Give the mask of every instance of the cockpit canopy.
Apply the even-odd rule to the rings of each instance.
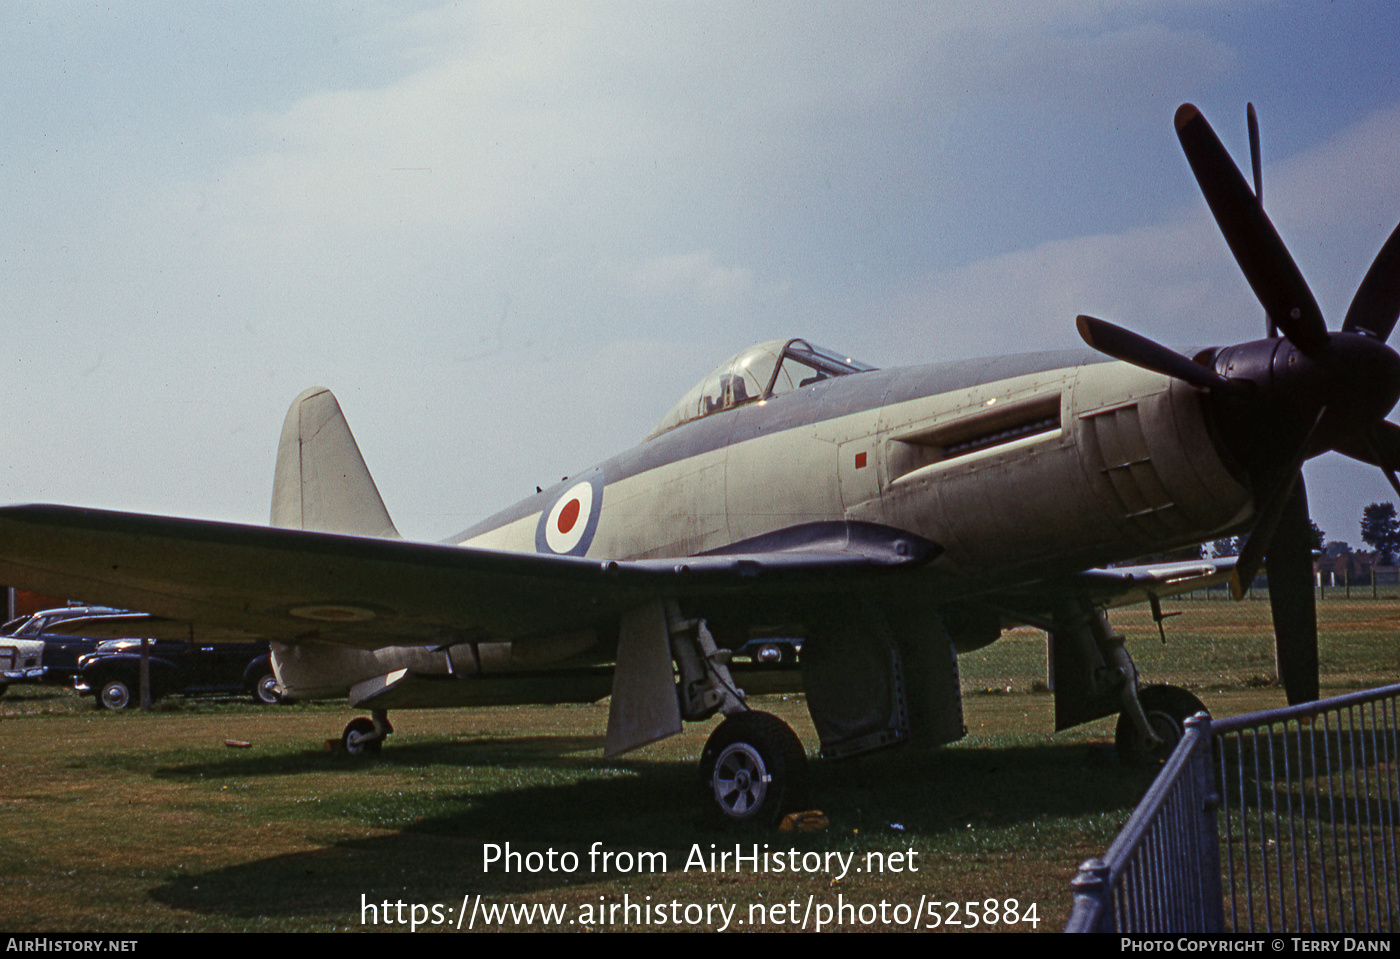
[[[689,390],[648,436],[648,439],[689,421],[748,403],[766,399],[831,378],[874,369],[870,366],[798,339],[772,341],[747,348],[724,362]]]

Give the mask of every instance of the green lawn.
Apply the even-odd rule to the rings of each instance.
[[[14,687],[0,703],[0,925],[11,931],[301,931],[362,929],[362,920],[420,917],[455,921],[464,903],[566,905],[562,928],[691,928],[714,928],[729,908],[731,928],[794,928],[793,916],[873,930],[967,918],[969,901],[982,928],[1007,929],[1012,898],[1017,929],[1059,930],[1069,911],[1068,883],[1079,861],[1103,851],[1151,779],[1149,774],[1124,770],[1112,759],[1112,719],[1052,736],[1053,698],[1044,691],[1044,638],[1033,631],[1018,631],[961,661],[968,737],[925,756],[894,752],[813,768],[813,801],[830,819],[829,829],[807,834],[719,831],[697,815],[695,759],[713,722],[616,762],[600,758],[607,705],[397,712],[396,733],[379,758],[362,763],[323,748],[353,714],[331,705],[262,708],[241,701],[168,700],[150,715],[100,713],[67,690]],[[1177,604],[1164,647],[1145,610],[1115,614],[1146,680],[1190,686],[1218,717],[1280,705],[1281,691],[1265,684],[1272,671],[1266,602]],[[1324,694],[1400,681],[1400,601],[1328,601],[1322,605]],[[812,871],[699,870],[691,857],[732,851],[740,849],[824,865]],[[770,698],[756,704],[788,719],[812,751],[817,742],[800,697]],[[515,871],[484,867],[484,857],[507,848],[522,857]],[[538,916],[476,925],[494,928],[560,928]],[[589,852],[612,853],[608,872],[590,867]],[[1023,921],[1033,903],[1036,926]]]

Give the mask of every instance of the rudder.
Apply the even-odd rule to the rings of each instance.
[[[391,520],[336,398],[327,388],[313,387],[300,394],[290,406],[280,438],[272,493],[271,526],[385,538],[401,538]]]

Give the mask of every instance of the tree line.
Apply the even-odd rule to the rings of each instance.
[[[1364,542],[1379,554],[1380,565],[1395,565],[1397,557],[1400,553],[1400,517],[1395,504],[1390,502],[1377,502],[1364,507],[1361,525],[1361,535]],[[1216,556],[1233,556],[1238,555],[1245,538],[1236,536],[1216,540],[1211,543],[1211,553]],[[1311,522],[1313,551],[1323,551],[1326,535],[1315,522]]]

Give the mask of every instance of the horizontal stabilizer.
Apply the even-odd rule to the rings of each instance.
[[[593,669],[520,673],[483,677],[457,678],[449,676],[416,674],[407,670],[399,670],[358,683],[349,691],[349,705],[358,709],[450,708],[468,706],[533,704],[592,703],[607,697],[612,690],[612,668],[598,667]]]

